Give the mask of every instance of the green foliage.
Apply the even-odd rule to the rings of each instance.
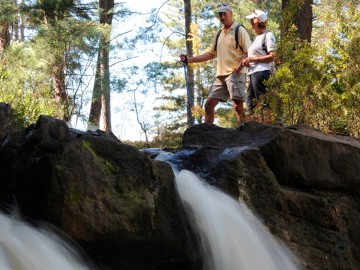
[[[184,129],[179,132],[170,130],[166,126],[159,131],[159,132],[148,145],[145,141],[121,141],[126,144],[131,145],[139,149],[150,148],[162,148],[177,149],[181,149],[182,147],[182,142]]]
[[[360,56],[360,38],[359,34],[360,30],[360,13],[357,1],[349,1],[347,5],[341,5],[338,3],[333,10],[337,17],[336,23],[332,25],[331,31],[329,31],[330,37],[323,47],[319,48],[322,67],[324,71],[324,76],[321,87],[323,91],[318,100],[325,101],[319,104],[319,110],[323,119],[319,127],[323,129],[340,133],[347,133],[359,137],[360,133],[360,70],[359,66]],[[320,106],[325,103],[327,106]]]
[[[14,18],[13,14],[15,13],[16,9],[16,7],[12,1],[6,0],[0,0],[0,21],[14,22]],[[1,29],[1,25],[0,27]]]
[[[65,19],[71,15],[73,17],[85,19],[89,19],[88,14],[81,8],[79,8],[76,4],[81,1],[75,0],[40,0],[33,2],[28,3],[30,4],[23,4],[20,9],[28,16],[31,26],[36,27],[44,23],[47,24],[54,24]]]
[[[110,30],[99,27],[96,23],[86,20],[90,18],[81,9],[76,6],[77,1],[69,0],[58,0],[56,1],[39,1],[22,3],[18,9],[1,6],[0,13],[8,14],[12,18],[21,15],[32,28],[24,33],[29,39],[23,44],[12,43],[2,56],[3,66],[1,70],[1,75],[2,84],[0,88],[2,92],[1,99],[5,102],[11,103],[21,125],[26,125],[34,121],[39,114],[47,114],[55,117],[70,116],[74,113],[76,108],[81,108],[83,100],[83,89],[86,83],[85,76],[86,71],[91,65],[92,58],[96,55],[96,47],[100,34]],[[66,96],[66,101],[62,100],[55,105],[54,82],[64,85]],[[22,97],[16,102],[14,97]]]
[[[20,126],[25,127],[36,121],[41,114],[53,116],[56,114],[57,106],[51,95],[51,88],[50,79],[46,63],[40,57],[39,52],[30,46],[28,47],[23,44],[13,44],[7,51],[5,56],[1,60],[3,64],[0,69],[0,102],[8,103],[14,112],[15,118],[17,122]]]
[[[233,108],[230,104],[229,106],[225,107],[221,107],[216,110],[216,117],[218,118],[218,122],[221,127],[228,128],[234,128],[238,126],[237,123],[237,118]]]
[[[360,12],[354,1],[333,4],[328,16],[324,17],[322,22],[317,21],[317,25],[322,25],[324,36],[319,36],[316,31],[313,45],[296,39],[295,28],[290,26],[281,40],[279,49],[283,63],[279,66],[269,81],[268,95],[273,113],[274,121],[280,121],[285,125],[307,123],[326,132],[332,132],[344,135],[360,136],[360,85],[359,81],[360,75],[359,63],[360,59],[360,38],[358,34],[360,29]],[[323,13],[322,5],[318,7]]]
[[[307,121],[306,117],[309,112],[309,107],[313,105],[313,97],[321,78],[321,73],[314,58],[314,52],[311,46],[305,42],[298,41],[296,49],[291,52],[291,60],[285,62],[280,66],[278,68],[275,74],[270,78],[268,91],[272,96],[270,104],[273,109],[274,107],[275,118],[289,124],[303,123]]]
[[[32,42],[36,44],[36,48],[43,52],[42,58],[47,62],[50,67],[59,65],[59,63],[64,62],[65,66],[64,73],[67,77],[67,81],[77,81],[81,83],[82,79],[81,75],[88,66],[90,61],[97,55],[97,44],[101,33],[110,31],[108,28],[101,27],[92,22],[82,22],[71,18],[65,21],[59,21],[53,25],[47,25],[43,24],[38,27],[38,31]]]
[[[158,148],[162,148],[181,149],[182,147],[182,141],[184,130],[177,131],[173,131],[166,128],[160,132],[160,134],[153,139],[151,143],[152,146]]]

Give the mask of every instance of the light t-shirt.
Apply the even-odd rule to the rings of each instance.
[[[264,56],[268,54],[264,51],[262,47],[264,35],[266,35],[265,42],[268,52],[275,51],[276,47],[275,46],[276,41],[274,35],[270,32],[264,32],[263,34],[257,35],[248,50],[248,57],[259,56]],[[272,66],[272,63],[261,63],[252,62],[250,63],[249,64],[248,71],[248,75],[253,74],[251,73],[267,70],[271,70]]]
[[[241,59],[246,51],[247,52],[251,42],[250,38],[247,31],[241,26],[240,26],[238,34],[239,47],[236,49],[235,33],[235,29],[237,24],[238,23],[234,22],[227,33],[223,31],[224,27],[223,27],[217,43],[217,48],[215,52],[216,35],[215,35],[213,43],[206,51],[216,56],[217,58],[217,69],[216,76],[223,76],[231,74],[234,70],[240,63]],[[241,73],[246,73],[246,69],[244,67],[241,71]],[[239,48],[241,46],[242,50]]]

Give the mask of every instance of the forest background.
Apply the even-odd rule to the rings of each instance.
[[[119,139],[141,147],[179,147],[184,130],[193,122],[201,124],[204,120],[203,105],[215,75],[214,61],[184,67],[179,60],[179,54],[185,52],[189,55],[199,54],[210,45],[220,25],[216,12],[218,2],[201,0],[191,1],[150,1],[117,2],[113,0],[86,1],[64,0],[0,0],[0,102],[10,104],[19,126],[25,127],[35,122],[42,113],[64,120],[74,127],[81,123],[83,129],[101,129],[115,134]],[[245,16],[257,9],[265,10],[269,14],[268,28],[277,38],[276,70],[269,81],[267,99],[270,104],[271,113],[258,109],[256,113],[271,123],[285,125],[308,124],[325,132],[360,137],[360,30],[360,4],[358,0],[272,0],[250,0],[245,1],[226,1],[233,7],[235,20],[245,26],[253,39],[254,34]],[[230,103],[224,103],[216,110],[216,123],[223,127],[236,127],[236,119]],[[155,8],[144,14],[139,7],[144,8],[150,4]],[[187,75],[187,86],[184,75],[185,70]]]

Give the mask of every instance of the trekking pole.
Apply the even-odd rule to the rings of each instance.
[[[194,125],[193,116],[192,118],[191,103],[191,95],[188,83],[187,72],[187,56],[185,61],[183,61],[183,63],[184,71],[186,84],[187,96],[187,105],[189,109],[190,122],[190,126],[192,126]]]

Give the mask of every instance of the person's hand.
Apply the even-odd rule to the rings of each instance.
[[[185,54],[181,54],[180,56],[180,60],[185,64],[189,63],[188,62],[187,55]]]
[[[251,58],[247,57],[245,58],[241,61],[241,65],[244,66],[249,66],[250,60],[250,59]]]
[[[242,69],[243,69],[244,66],[241,62],[240,65],[239,65],[235,68],[234,69],[235,72],[239,75],[240,75]]]

